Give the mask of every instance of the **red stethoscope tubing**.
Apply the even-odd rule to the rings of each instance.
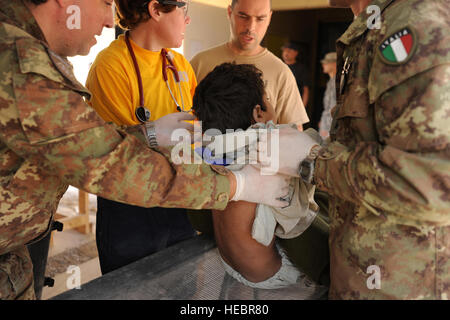
[[[161,49],[161,54],[163,62],[162,65],[162,72],[163,78],[167,86],[171,96],[176,106],[178,111],[183,112],[188,112],[191,110],[185,111],[184,108],[183,93],[182,91],[179,74],[175,66],[166,49]],[[140,106],[137,108],[143,108],[146,110],[144,106],[144,99],[142,79],[140,71],[135,54],[130,42],[129,37],[129,31],[125,31],[125,40],[132,59],[137,76],[138,81],[139,95],[139,100]],[[171,70],[173,74],[175,80],[180,92],[182,106],[179,105],[169,85],[168,80],[167,69]]]
[[[129,38],[129,31],[125,31],[125,41],[131,56],[137,76],[138,81],[139,95],[139,106],[142,107],[144,106],[144,102],[143,87],[141,74],[134,51],[131,45]]]
[[[161,54],[163,57],[162,72],[164,80],[166,83],[168,81],[167,70],[168,69],[169,69],[173,72],[175,79],[175,80],[178,84],[180,81],[179,74],[172,60],[169,56],[168,52],[164,49],[162,49],[161,52]]]

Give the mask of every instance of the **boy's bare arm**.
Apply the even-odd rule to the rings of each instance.
[[[251,232],[256,210],[256,204],[243,201],[230,202],[224,211],[213,210],[213,220],[216,242],[223,260],[233,268],[244,276],[248,280],[254,282],[264,281],[274,275],[281,268],[281,259],[274,245],[274,241],[267,247],[259,243],[252,238]]]

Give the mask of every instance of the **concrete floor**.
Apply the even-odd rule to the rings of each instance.
[[[73,266],[78,267],[81,287],[88,282],[101,276],[100,266],[95,244],[95,227],[96,205],[96,197],[89,194],[89,214],[91,225],[91,234],[83,234],[75,230],[65,230],[61,232],[52,232],[53,240],[53,244],[50,249],[49,254],[49,261],[53,261],[52,266],[57,257],[68,255],[69,259],[66,260],[62,259],[56,269],[60,271],[54,275],[48,273],[52,268],[47,267],[46,275],[52,277],[55,282],[53,287],[44,287],[41,299],[46,300],[69,290],[73,288]],[[78,189],[70,187],[62,199],[58,208],[57,212],[69,216],[77,214],[78,204]],[[88,254],[84,255],[85,259],[81,259],[77,262],[77,257],[75,253],[75,260],[73,252],[88,246]],[[214,266],[214,270],[221,267]],[[82,252],[79,256],[83,256]]]
[[[77,248],[90,242],[95,241],[95,226],[96,204],[96,196],[89,194],[89,217],[91,224],[91,234],[83,234],[75,230],[64,230],[61,232],[52,232],[53,242],[49,252],[49,259],[58,255],[62,255],[70,249]],[[73,274],[69,268],[66,271],[52,276],[55,282],[53,287],[44,287],[41,300],[46,300],[68,290],[72,285],[70,281]],[[98,257],[93,258],[80,264],[73,264],[80,268],[80,278],[81,285],[101,276],[101,274]],[[57,212],[69,216],[77,214],[78,206],[78,189],[70,187],[62,199],[58,208]]]

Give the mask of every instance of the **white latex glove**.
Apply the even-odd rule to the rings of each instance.
[[[257,150],[258,148],[258,161],[262,168],[276,168],[276,172],[290,176],[298,177],[298,171],[300,163],[308,156],[311,149],[314,145],[320,144],[320,137],[316,137],[312,132],[301,132],[293,128],[288,127],[279,129],[278,144],[272,145],[271,141],[272,137],[272,133],[266,134],[260,134]],[[271,146],[273,148],[278,148],[277,152],[270,151]],[[268,156],[268,154],[278,154],[278,156]],[[271,170],[266,170],[267,172]]]
[[[237,184],[235,194],[231,201],[237,201],[241,200],[256,203],[260,203],[275,207],[285,207],[289,205],[290,199],[283,200],[279,199],[285,197],[289,194],[289,186],[290,178],[282,175],[262,175],[259,169],[251,165],[246,165],[242,170],[231,172],[235,175]]]
[[[163,147],[172,146],[178,143],[180,139],[172,139],[172,133],[177,129],[185,129],[187,135],[188,131],[192,138],[192,133],[194,130],[194,124],[185,121],[195,120],[195,116],[191,114],[183,112],[178,112],[163,116],[154,122],[156,135],[156,139],[159,146]],[[178,134],[174,134],[176,138],[181,136]]]

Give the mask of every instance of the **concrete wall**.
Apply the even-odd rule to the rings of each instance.
[[[273,10],[297,10],[301,9],[322,8],[329,8],[328,0],[272,0]],[[226,8],[231,2],[231,0],[192,0],[192,2],[207,4],[218,7]]]
[[[228,41],[230,33],[226,9],[197,3],[191,3],[189,9],[189,14],[191,18],[191,22],[186,31],[184,45],[184,55],[189,60],[196,54],[201,51]]]

